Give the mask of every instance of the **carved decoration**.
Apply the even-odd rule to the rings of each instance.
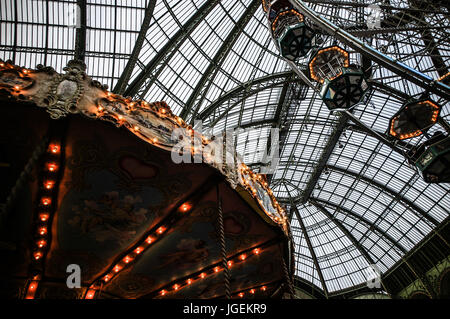
[[[58,119],[74,113],[79,113],[91,118],[99,119],[110,122],[118,127],[123,126],[141,139],[150,144],[171,152],[177,141],[173,140],[172,133],[177,129],[183,137],[190,141],[200,141],[191,147],[191,155],[199,158],[205,163],[213,167],[222,173],[233,188],[240,185],[252,195],[261,208],[270,218],[274,223],[279,224],[287,234],[288,228],[287,216],[260,175],[253,173],[238,157],[234,151],[228,149],[222,139],[210,140],[187,124],[179,117],[173,114],[168,105],[164,102],[149,103],[141,100],[134,101],[129,97],[125,97],[111,93],[106,86],[86,75],[86,65],[80,60],[70,60],[64,70],[64,74],[57,73],[53,68],[40,65],[34,70],[23,68],[15,65],[10,61],[0,61],[0,100],[12,99],[22,102],[31,102],[46,109],[52,119]],[[219,154],[204,154],[205,147],[216,150]],[[222,159],[233,159],[232,164]]]

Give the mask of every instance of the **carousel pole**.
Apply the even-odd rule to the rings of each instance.
[[[217,191],[218,213],[218,219],[219,227],[220,243],[221,251],[222,263],[224,270],[224,275],[225,291],[226,299],[231,299],[230,278],[230,271],[228,266],[226,249],[225,234],[224,229],[223,218],[222,203],[219,194],[219,185],[217,185]]]
[[[289,0],[292,5],[321,29],[347,45],[356,51],[364,55],[375,62],[398,75],[405,78],[426,90],[435,94],[447,100],[450,100],[450,87],[443,83],[436,80],[421,72],[410,67],[405,64],[395,60],[387,55],[380,52],[331,22],[311,9],[301,0]]]

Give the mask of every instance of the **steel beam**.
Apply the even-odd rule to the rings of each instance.
[[[124,91],[124,95],[129,96],[134,96],[139,93],[140,97],[144,96],[154,81],[159,75],[170,60],[195,29],[221,0],[212,0],[210,1],[206,1],[184,25],[175,34],[169,41],[145,67],[136,77],[132,82],[128,88]]]
[[[346,116],[342,115],[338,118],[338,122],[335,127],[328,140],[324,148],[316,166],[313,171],[305,187],[299,200],[300,203],[304,203],[307,201],[315,187],[334,149],[346,127],[348,121]]]
[[[219,107],[229,100],[234,100],[232,105],[236,105],[244,99],[257,93],[267,89],[283,85],[287,82],[292,82],[295,75],[292,71],[276,73],[258,78],[244,83],[237,87],[227,92],[214,101],[197,116],[196,119],[204,121],[212,114],[219,109]],[[223,113],[227,113],[233,107],[226,107],[226,109],[219,114],[223,117]],[[248,89],[253,87],[253,89]]]
[[[310,200],[316,203],[320,203],[325,205],[330,206],[339,211],[354,218],[367,225],[371,231],[375,231],[391,242],[392,244],[404,254],[406,254],[407,250],[388,234],[377,226],[377,225],[371,222],[362,216],[359,215],[350,210],[328,201],[317,198],[311,197]]]
[[[114,89],[114,93],[121,95],[125,90],[129,80],[131,76],[132,71],[134,68],[138,58],[149,27],[156,3],[156,0],[150,0],[146,9],[142,24],[132,52],[130,57],[125,68],[122,73]]]
[[[336,218],[323,206],[319,203],[313,200],[308,201],[318,209],[337,226],[352,243],[358,250],[361,254],[366,259],[369,264],[375,265],[376,263],[375,262],[367,251],[356,239],[346,227]],[[392,295],[390,293],[382,282],[381,281],[381,285],[382,285],[384,290],[390,295]]]
[[[328,291],[325,280],[324,279],[321,268],[319,266],[318,260],[308,234],[305,226],[298,210],[295,204],[291,204],[291,210],[293,209],[296,216],[298,220],[302,230],[304,236],[311,254],[313,261],[321,282],[325,296],[328,299],[329,292]]]
[[[193,110],[193,114],[191,118],[192,122],[210,87],[215,76],[219,70],[226,57],[238,39],[240,35],[261,4],[260,0],[253,0],[236,23],[221,46],[198,82],[181,112],[180,117],[186,120]],[[195,110],[192,109],[195,105]]]
[[[86,39],[87,17],[87,4],[86,0],[77,0],[77,4],[79,12],[76,12],[80,15],[79,19],[80,25],[76,28],[75,47],[75,51],[74,55],[75,59],[85,61],[86,45]],[[47,36],[48,38],[48,33]]]
[[[335,166],[327,166],[328,169],[331,170],[342,173],[343,174],[352,176],[369,184],[391,195],[396,201],[401,202],[411,209],[414,212],[416,212],[429,221],[435,226],[439,226],[439,222],[435,218],[430,215],[424,210],[416,205],[416,204],[400,195],[395,191],[386,186],[371,179],[367,177],[352,171]]]

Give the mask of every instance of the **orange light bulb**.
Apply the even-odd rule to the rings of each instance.
[[[49,148],[51,153],[55,154],[59,152],[60,150],[60,146],[56,144],[51,144]]]
[[[46,245],[46,241],[45,240],[41,240],[37,242],[37,246],[40,248],[44,247]]]
[[[258,248],[256,248],[253,250],[254,254],[258,255],[260,253],[260,249]]]
[[[206,273],[201,273],[200,276],[200,278],[204,279],[206,277]]]
[[[191,207],[192,206],[187,203],[185,203],[181,205],[179,210],[183,212],[188,212],[186,211],[190,210]]]
[[[241,254],[239,258],[243,261],[246,259],[246,255],[244,254],[242,254],[242,256]]]
[[[41,203],[45,206],[47,206],[51,204],[51,199],[49,197],[45,197],[41,199]]]

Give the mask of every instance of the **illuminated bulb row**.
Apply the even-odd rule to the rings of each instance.
[[[170,292],[174,292],[186,287],[199,280],[204,279],[209,276],[220,272],[225,269],[219,266],[216,266],[211,269],[203,271],[199,274],[185,280],[180,281],[170,285],[171,286],[164,289],[160,290],[159,295],[164,296]],[[240,255],[232,259],[227,261],[228,268],[231,268],[235,263],[239,264],[243,262],[252,256],[256,256],[260,254],[262,250],[261,248],[254,248],[251,252],[247,253],[240,254]]]
[[[42,190],[42,195],[39,200],[39,206],[37,234],[37,239],[35,242],[35,248],[32,254],[32,257],[35,262],[41,262],[44,258],[47,251],[48,243],[48,222],[50,218],[50,209],[52,202],[52,194],[56,184],[56,174],[59,168],[59,166],[56,161],[60,159],[61,148],[59,143],[51,143],[48,148],[47,153],[47,157],[49,160],[44,164],[45,178],[43,179]],[[39,276],[35,276],[30,282],[28,286],[25,298],[28,299],[33,299],[36,290],[39,284]]]
[[[262,286],[258,288],[247,289],[249,290],[242,291],[236,294],[235,296],[240,298],[244,298],[244,297],[246,293],[250,295],[254,295],[259,291],[263,291],[264,293],[267,289],[267,287],[266,286]]]
[[[134,261],[140,255],[149,247],[159,239],[166,232],[168,228],[165,226],[160,226],[151,234],[147,235],[141,244],[136,248],[131,251],[127,254],[118,262],[114,265],[108,273],[103,276],[93,284],[90,287],[87,291],[84,298],[87,299],[92,299],[95,297],[96,293],[101,286],[109,282],[120,272]],[[184,203],[178,208],[178,212],[182,214],[186,213],[191,210],[192,206],[188,203]]]
[[[262,176],[253,172],[244,164],[240,168],[244,185],[245,187],[249,189],[252,194],[257,200],[267,215],[268,215],[276,221],[283,224],[286,224],[287,220],[283,210],[276,200],[271,189],[268,186],[267,182],[263,182]],[[250,184],[250,180],[256,183],[259,183],[262,188],[269,194],[272,200],[272,203],[275,207],[279,213],[279,214],[283,216],[282,218],[275,216],[264,208],[263,201],[257,196],[257,190]],[[245,175],[249,175],[246,179]]]

